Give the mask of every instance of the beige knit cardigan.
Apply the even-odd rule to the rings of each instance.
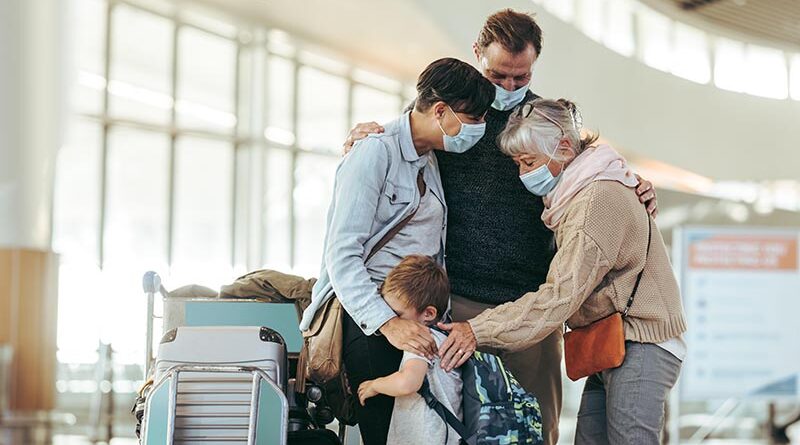
[[[662,237],[653,220],[649,218],[633,190],[615,181],[595,181],[574,197],[555,233],[558,250],[550,266],[546,282],[535,291],[527,293],[517,300],[487,310],[469,321],[479,345],[509,350],[521,350],[539,342],[556,329],[562,329],[565,321],[570,328],[582,327],[625,308],[638,274],[644,266],[644,271],[634,302],[624,322],[625,340],[647,343],[659,343],[680,335],[687,329],[679,290]],[[652,224],[652,238],[649,253],[647,253],[648,224]]]

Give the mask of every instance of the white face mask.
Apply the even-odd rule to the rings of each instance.
[[[529,84],[514,91],[509,91],[500,86],[495,84],[496,91],[495,98],[492,104],[492,107],[500,111],[504,111],[509,110],[521,103],[524,99],[529,88]]]
[[[492,108],[501,111],[506,111],[511,109],[520,104],[524,99],[529,88],[530,84],[528,84],[513,91],[509,91],[500,86],[501,85],[494,84],[496,91],[495,98],[492,104]],[[487,70],[488,60],[484,57],[480,57],[480,62],[485,73]]]
[[[442,126],[440,121],[438,122],[443,135],[443,144],[445,152],[460,153],[465,152],[474,146],[483,136],[485,132],[486,123],[474,124],[467,124],[462,122],[448,104],[448,108],[462,125],[457,136],[451,136],[447,135]]]

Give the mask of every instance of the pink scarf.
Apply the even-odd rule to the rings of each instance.
[[[544,199],[545,209],[542,214],[542,219],[546,226],[552,230],[557,228],[566,210],[575,196],[588,185],[595,181],[606,180],[618,181],[624,185],[632,188],[637,186],[639,182],[627,165],[626,160],[615,150],[611,146],[603,144],[595,147],[590,147],[578,156],[563,170],[561,179],[557,185]]]

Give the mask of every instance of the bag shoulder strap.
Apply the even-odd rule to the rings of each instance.
[[[418,205],[417,208],[409,215],[401,221],[381,238],[378,242],[372,249],[364,262],[368,261],[393,238],[411,221],[419,209]],[[426,186],[423,177],[423,169],[420,170],[417,177],[417,187],[420,193],[420,200],[426,191]]]
[[[633,303],[636,294],[645,269],[647,264],[647,256],[648,258],[651,243],[652,229],[652,222],[648,212],[647,216],[648,230],[648,240],[645,261],[645,263],[642,269],[639,273],[637,277],[636,281],[631,294],[629,298],[625,309],[622,314],[622,318],[626,317]]]
[[[425,377],[422,385],[418,392],[425,402],[427,406],[431,408],[436,414],[460,436],[463,442],[469,445],[475,445],[476,438],[470,436],[465,425],[448,409],[433,395],[427,377]]]

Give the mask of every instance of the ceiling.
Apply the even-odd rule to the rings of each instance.
[[[457,48],[453,41],[432,17],[420,13],[420,5],[415,1],[370,0],[172,0],[181,3],[206,6],[230,14],[232,19],[241,21],[243,17],[250,21],[291,32],[291,35],[305,41],[324,45],[326,50],[332,50],[340,59],[356,61],[361,68],[372,68],[377,72],[413,81],[430,61],[442,56],[464,55],[464,48]]]
[[[793,46],[800,46],[800,0],[649,0],[644,3],[658,3],[665,6],[676,7],[701,20],[734,32],[751,36],[761,39]]]

